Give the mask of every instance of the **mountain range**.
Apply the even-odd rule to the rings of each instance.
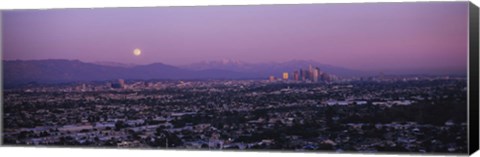
[[[285,62],[258,63],[253,64],[235,60],[224,59],[220,61],[208,61],[186,65],[180,67],[183,68],[193,70],[200,70],[215,69],[246,73],[256,74],[258,76],[267,77],[271,75],[278,76],[278,77],[284,72],[292,72],[296,70],[303,69],[307,69],[311,65],[314,67],[319,67],[321,71],[339,76],[345,76],[343,77],[352,76],[360,76],[368,74],[362,71],[355,70],[319,63],[315,61],[307,60],[293,60]]]
[[[50,60],[4,60],[3,63],[4,86],[11,86],[29,83],[61,83],[81,81],[102,81],[120,79],[118,78],[127,79],[147,80],[154,79],[264,79],[271,75],[279,77],[282,72],[292,72],[301,68],[305,69],[310,65],[315,67],[319,67],[322,71],[339,76],[353,76],[364,75],[364,72],[318,63],[314,61],[299,60],[277,63],[264,63],[252,64],[239,61],[229,60],[203,62],[180,66],[174,66],[161,63],[156,63],[145,65],[124,64],[109,62],[101,62],[89,63],[76,60],[48,59]]]

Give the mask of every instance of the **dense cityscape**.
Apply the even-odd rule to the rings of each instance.
[[[39,84],[4,90],[3,143],[9,145],[34,145],[151,148],[196,149],[218,149],[310,151],[399,152],[414,152],[463,153],[467,151],[466,98],[466,78],[461,77],[429,76],[380,76],[361,78],[341,78],[328,74],[311,66],[306,70],[299,70],[283,73],[281,78],[270,77],[263,80],[152,80],[148,81],[119,79],[105,82],[88,82],[57,84]]]
[[[479,106],[469,104],[477,102],[468,95],[476,92],[472,81],[477,75],[471,71],[471,37],[473,4],[467,1],[456,2],[396,3],[227,5],[69,9],[17,9],[1,11],[2,34],[1,144],[6,146],[41,147],[198,150],[229,151],[248,151],[382,153],[404,153],[465,155],[475,151],[475,128],[467,124],[478,120],[468,111]]]

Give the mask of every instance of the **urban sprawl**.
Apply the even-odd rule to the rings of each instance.
[[[282,73],[280,79],[272,76],[263,80],[118,80],[102,82],[81,82],[58,84],[39,84],[4,90],[3,101],[3,143],[9,145],[43,145],[62,146],[194,149],[221,149],[300,151],[407,152],[463,153],[467,151],[467,127],[466,123],[467,103],[467,80],[463,77],[431,76],[384,76],[343,78],[328,74],[310,66],[305,70],[300,69],[291,73]]]

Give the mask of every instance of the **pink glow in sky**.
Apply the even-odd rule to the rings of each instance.
[[[467,63],[468,13],[468,2],[421,2],[415,3],[314,4],[290,5],[182,7],[132,8],[31,10],[3,11],[3,59],[8,60],[20,59],[24,60],[37,59],[76,59],[87,62],[108,61],[125,63],[146,64],[158,62],[174,65],[181,65],[204,61],[231,59],[253,63],[264,62],[280,62],[298,59],[313,60],[326,64],[361,70],[373,70],[392,69],[396,70],[429,69],[466,70]],[[142,49],[141,56],[133,56],[132,51],[136,48]]]

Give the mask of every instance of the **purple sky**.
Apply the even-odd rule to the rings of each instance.
[[[361,70],[396,70],[425,69],[466,70],[467,58],[467,33],[468,2],[429,2],[425,3],[388,3],[342,4],[285,5],[241,6],[177,7],[139,8],[79,9],[33,10],[3,11],[3,58],[7,60],[20,59],[77,59],[88,62],[107,61],[126,63],[145,64],[159,62],[174,65],[182,65],[196,62],[226,59],[233,59],[252,63],[265,62],[281,62],[296,59],[314,60],[326,64]],[[132,54],[134,48],[142,48],[142,55],[137,57]]]

